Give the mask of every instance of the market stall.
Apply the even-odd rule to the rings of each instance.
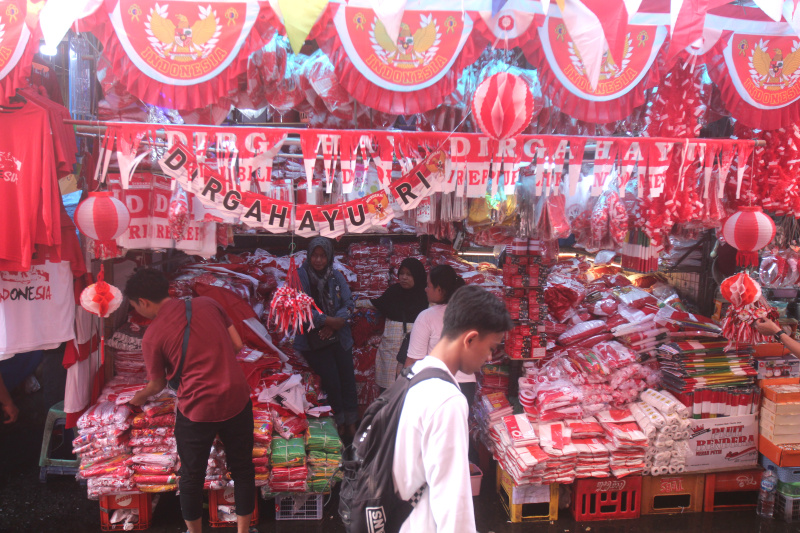
[[[317,519],[340,478],[343,444],[322,381],[292,342],[309,327],[313,299],[303,292],[296,270],[306,259],[308,238],[334,239],[333,265],[352,291],[352,359],[360,412],[380,396],[375,361],[389,326],[372,303],[397,281],[402,260],[415,257],[426,269],[449,264],[468,285],[480,285],[504,301],[515,325],[479,376],[469,423],[477,494],[492,476],[511,521],[557,519],[560,506],[580,521],[639,518],[641,514],[755,508],[763,466],[776,470],[773,490],[768,472],[758,513],[792,520],[800,519],[792,508],[800,432],[793,420],[800,387],[800,364],[778,337],[761,335],[753,325],[766,318],[796,336],[800,192],[797,76],[800,19],[791,2],[757,2],[758,8],[727,3],[550,1],[373,3],[368,1],[299,3],[276,1],[47,1],[43,6],[0,0],[0,61],[0,99],[11,109],[0,117],[0,174],[7,199],[25,208],[2,215],[7,234],[0,244],[0,359],[66,342],[69,373],[64,409],[89,499],[99,499],[103,529],[147,529],[159,494],[176,490],[180,471],[175,438],[176,395],[167,388],[138,409],[127,404],[147,382],[141,341],[150,321],[127,306],[118,291],[135,265],[157,267],[169,276],[171,298],[210,297],[224,309],[244,343],[236,358],[247,379],[255,416],[253,462],[261,498],[275,501],[276,519]],[[211,526],[229,526],[236,518],[224,445],[214,442],[205,478]],[[31,73],[32,64],[62,61],[69,110]],[[58,187],[83,196],[73,216],[64,210]],[[50,337],[30,333],[47,312]],[[41,43],[57,50],[56,60],[36,53]],[[725,495],[739,491],[745,495],[726,505]]]

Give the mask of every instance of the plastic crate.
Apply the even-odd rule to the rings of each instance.
[[[787,496],[792,497],[800,497],[800,483],[787,483],[779,481],[778,483],[777,490]]]
[[[705,474],[683,474],[675,476],[644,476],[642,482],[642,515],[683,513],[692,512],[702,512],[705,480]]]
[[[133,531],[141,531],[150,528],[152,517],[152,495],[145,493],[121,493],[123,494],[103,496],[100,499],[100,509],[101,531],[125,531],[123,523],[115,524],[110,523],[112,516],[115,511],[121,509],[132,509],[137,511],[140,519],[134,524]]]
[[[791,497],[779,492],[776,495],[773,517],[777,519],[781,519],[787,522],[795,522],[800,521],[800,497]]]
[[[594,479],[596,478],[577,479],[573,485],[571,508],[572,513],[576,521],[588,521],[630,519],[639,518],[641,513],[642,476],[629,476],[622,479],[612,478]]]
[[[516,488],[510,475],[497,464],[497,490],[502,504],[509,516],[509,520],[513,523],[558,520],[559,484],[554,484],[542,487],[549,493],[546,501],[535,503],[523,503],[519,502]]]
[[[275,499],[276,520],[321,520],[323,509],[323,494],[309,494],[305,493],[291,494],[286,494],[278,494]]]
[[[731,472],[711,473],[706,475],[705,486],[705,495],[704,512],[754,509],[757,503],[762,470],[757,468]]]
[[[235,520],[229,521],[223,520],[219,514],[218,505],[226,505],[235,506],[234,487],[226,487],[222,489],[209,490],[209,525],[213,528],[230,527],[236,524]],[[250,523],[251,527],[257,525],[259,518],[258,501],[256,497],[256,502]]]
[[[773,462],[768,457],[761,455],[761,464],[765,469],[770,466],[776,470],[779,481],[786,483],[795,483],[800,482],[800,467],[780,467]]]

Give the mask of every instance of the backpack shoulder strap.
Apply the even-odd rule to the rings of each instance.
[[[424,369],[410,378],[411,384],[410,382],[409,388],[423,381],[434,378],[441,379],[459,387],[451,375],[447,371],[437,368],[430,367]]]

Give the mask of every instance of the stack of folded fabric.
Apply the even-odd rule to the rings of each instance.
[[[596,414],[597,419],[607,433],[604,443],[610,453],[611,458],[610,465],[612,474],[618,478],[628,475],[642,473],[645,467],[645,456],[648,444],[648,439],[637,423],[630,409],[612,409]]]
[[[576,476],[576,467],[578,450],[572,442],[571,431],[563,422],[554,422],[550,423],[539,423],[538,430],[541,448],[548,458],[542,481],[547,484],[554,483],[569,484],[573,482]]]

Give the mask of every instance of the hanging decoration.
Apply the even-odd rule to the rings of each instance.
[[[442,104],[445,98],[453,92],[464,68],[475,61],[484,50],[487,42],[482,36],[472,32],[474,11],[404,10],[398,38],[394,41],[372,9],[341,4],[329,4],[328,9],[312,32],[318,44],[335,66],[337,77],[344,88],[360,103],[385,113],[409,115],[428,111]]]
[[[116,287],[104,281],[104,268],[101,264],[101,269],[97,277],[96,283],[88,286],[81,292],[80,301],[82,307],[87,311],[102,318],[107,318],[119,308],[123,300],[123,296],[120,290]]]
[[[762,294],[761,286],[746,273],[743,272],[725,279],[720,286],[721,293],[731,304],[722,323],[722,335],[730,340],[729,347],[733,347],[736,343],[749,344],[758,344],[771,342],[771,339],[760,334],[754,327],[756,321],[763,319],[777,320],[778,314],[776,310],[767,304]]]
[[[31,63],[39,48],[38,13],[37,7],[33,3],[20,0],[0,0],[0,104],[7,103],[9,98],[16,94],[16,89],[27,86],[26,82],[31,70]]]
[[[270,305],[268,324],[276,327],[278,331],[286,335],[302,334],[314,328],[313,321],[313,309],[321,313],[314,301],[309,295],[303,292],[301,283],[298,274],[294,256],[291,256],[289,269],[287,275],[286,284],[276,290]]]
[[[76,225],[81,232],[95,241],[95,258],[101,258],[116,257],[117,247],[115,239],[124,233],[130,222],[130,213],[124,204],[112,196],[112,192],[90,192],[89,197],[77,206],[74,216]]]
[[[751,128],[764,129],[790,128],[800,120],[800,86],[797,82],[800,77],[800,39],[795,35],[756,35],[748,33],[730,33],[727,39],[721,39],[705,57],[709,77],[719,89],[722,100],[728,112],[735,118]]]
[[[737,249],[737,265],[743,267],[758,266],[758,251],[766,246],[775,237],[776,227],[771,217],[764,213],[761,207],[755,206],[743,206],[725,221],[722,228],[722,235],[726,242]]]
[[[534,98],[527,83],[520,77],[506,72],[502,72],[493,75],[482,82],[475,92],[472,103],[472,111],[480,130],[496,140],[507,139],[519,134],[530,122],[534,112]]]
[[[538,31],[538,39],[529,39],[521,45],[527,59],[539,69],[541,85],[546,96],[563,112],[577,119],[597,123],[608,123],[628,117],[634,109],[645,102],[645,90],[657,85],[659,81],[658,69],[653,66],[667,35],[667,29],[663,26],[628,25],[618,58],[614,57],[607,51],[603,54],[597,86],[593,88],[586,68],[579,52],[570,36],[563,19],[551,16]]]
[[[207,106],[238,89],[238,75],[246,71],[249,55],[263,46],[274,33],[277,20],[268,3],[257,0],[195,2],[187,0],[173,0],[167,3],[154,0],[116,0],[104,4],[107,11],[99,10],[93,15],[81,21],[81,29],[91,29],[104,45],[104,53],[114,73],[126,90],[146,103],[176,109],[195,109]]]

